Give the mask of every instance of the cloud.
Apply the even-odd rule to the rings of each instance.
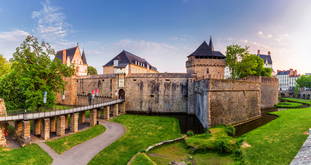
[[[20,44],[25,38],[29,33],[25,31],[21,30],[11,30],[13,31],[1,32],[0,33],[0,54],[3,54],[7,59],[12,57],[11,55]]]
[[[42,3],[42,9],[35,11],[32,12],[32,18],[36,21],[36,25],[34,29],[33,30],[35,34],[39,38],[44,40],[53,44],[62,45],[70,45],[72,42],[67,41],[65,38],[71,31],[71,26],[70,24],[66,22],[66,18],[64,14],[59,7],[53,6],[51,4],[49,0],[46,0],[46,1]]]

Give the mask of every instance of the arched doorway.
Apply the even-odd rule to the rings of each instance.
[[[120,89],[118,93],[119,99],[125,99],[125,91],[122,89]]]

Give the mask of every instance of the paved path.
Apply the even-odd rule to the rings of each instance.
[[[309,129],[309,135],[305,142],[304,143],[300,150],[297,154],[293,160],[290,165],[310,165],[311,163],[311,129]]]
[[[70,149],[71,150],[66,151],[60,155],[58,154],[46,144],[41,142],[37,143],[37,144],[53,158],[53,162],[52,165],[85,165],[99,152],[121,137],[124,133],[125,131],[124,127],[120,124],[106,121],[102,121],[99,123],[103,125],[106,127],[106,131],[102,134],[81,144],[77,145]]]

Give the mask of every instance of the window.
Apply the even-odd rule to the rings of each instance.
[[[206,71],[207,74],[209,74],[209,68],[207,68]]]

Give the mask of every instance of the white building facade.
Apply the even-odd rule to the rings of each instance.
[[[276,77],[278,78],[279,82],[279,86],[281,91],[283,91],[294,90],[294,89],[296,85],[296,80],[301,76],[299,75],[298,75],[296,70],[290,69],[291,70],[280,71],[278,70]]]

